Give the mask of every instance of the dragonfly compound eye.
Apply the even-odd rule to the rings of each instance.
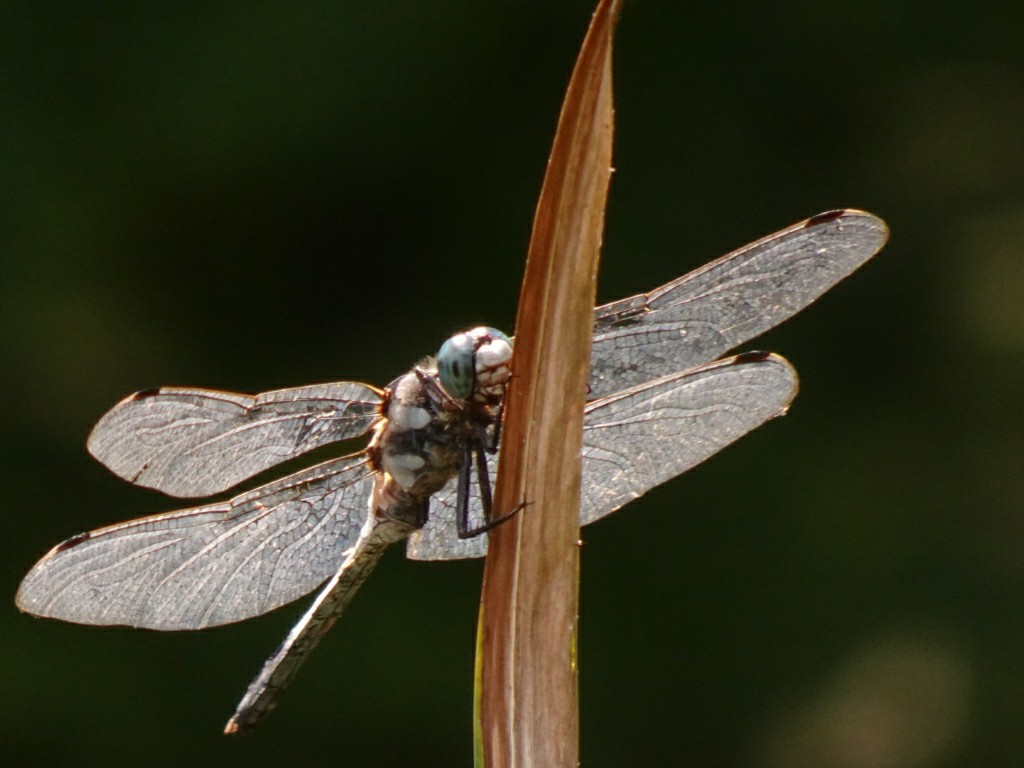
[[[443,388],[454,398],[465,401],[472,395],[475,383],[475,374],[474,357],[476,349],[476,340],[468,333],[460,333],[448,339],[441,347],[437,356],[438,374]]]

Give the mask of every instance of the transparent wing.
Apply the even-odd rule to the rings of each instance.
[[[587,525],[707,459],[764,422],[782,414],[798,392],[797,373],[783,357],[768,353],[754,352],[718,361],[697,369],[664,377],[588,404],[585,413],[580,525]],[[406,553],[411,559],[434,560],[480,557],[486,553],[486,536],[461,541],[456,535],[453,487],[451,483],[432,498],[429,523],[410,537]],[[473,499],[472,514],[482,514],[478,497]],[[495,456],[491,462],[492,473],[497,462]]]
[[[117,475],[133,483],[179,497],[195,497],[216,494],[268,468],[326,444],[366,433],[377,416],[382,393],[371,386],[353,382],[340,382],[268,392],[254,396],[199,389],[164,388],[136,393],[121,401],[100,419],[86,443],[93,456]]]
[[[821,214],[744,247],[655,290],[596,308],[595,331],[591,359],[591,399],[596,399],[652,379],[705,364],[789,318],[816,299],[874,255],[885,243],[889,232],[883,220],[860,210],[838,210]]]
[[[76,536],[56,546],[34,566],[21,584],[16,600],[18,607],[32,614],[85,624],[124,625],[164,630],[195,629],[233,622],[259,615],[308,593],[335,572],[365,524],[374,477],[366,458],[361,454],[323,463],[218,504],[176,511],[111,526]]]
[[[406,547],[407,558],[414,560],[440,560],[465,559],[483,557],[487,550],[487,535],[480,535],[466,539],[460,539],[457,534],[456,517],[456,477],[430,498],[429,515],[427,523],[409,536]],[[485,519],[481,497],[474,487],[469,496],[469,520],[481,522]],[[492,490],[495,486],[498,455],[488,456],[488,466]]]
[[[694,370],[665,377],[589,404],[585,413],[581,507],[581,526],[594,522],[657,486],[699,464],[765,422],[784,413],[798,391],[797,371],[783,358],[772,353],[752,352],[715,362]]]

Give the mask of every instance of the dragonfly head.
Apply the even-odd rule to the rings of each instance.
[[[510,362],[512,354],[512,342],[505,334],[493,328],[477,327],[466,332],[454,335],[442,344],[437,356],[437,369],[442,387],[454,398],[465,401],[472,399],[485,403],[495,403],[503,396],[510,373]]]

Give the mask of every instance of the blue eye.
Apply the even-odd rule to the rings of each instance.
[[[481,326],[451,337],[441,347],[436,358],[439,381],[446,392],[455,399],[466,400],[473,398],[488,400],[502,396],[508,376],[512,342],[506,335],[497,329]]]
[[[462,333],[449,338],[441,347],[437,355],[437,363],[438,373],[442,387],[455,399],[466,400],[472,395],[475,382],[475,365],[474,360],[476,340],[466,333]]]

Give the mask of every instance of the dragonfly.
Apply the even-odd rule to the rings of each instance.
[[[411,560],[444,560],[479,557],[487,552],[487,530],[518,510],[498,514],[491,508],[502,403],[510,372],[514,341],[495,329],[479,327],[447,339],[435,357],[426,359],[382,389],[358,382],[334,382],[247,395],[210,390],[167,387],[139,392],[121,401],[101,418],[87,440],[88,451],[121,479],[174,497],[193,498],[217,495],[277,465],[331,443],[371,433],[365,450],[318,464],[220,501],[129,521],[73,536],[50,550],[23,579],[15,602],[26,613],[84,624],[129,626],[159,630],[195,630],[253,618],[293,601],[323,585],[311,605],[252,682],[225,729],[228,734],[249,730],[276,706],[278,695],[354,596],[388,546],[404,540]],[[761,351],[721,357],[800,311],[879,252],[889,236],[885,222],[865,211],[846,209],[825,212],[752,243],[649,292],[596,307],[582,453],[581,525],[588,525],[710,457],[746,433],[786,411],[798,390],[797,372],[782,356]]]

